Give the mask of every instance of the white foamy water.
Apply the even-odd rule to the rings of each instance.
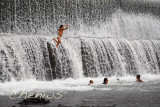
[[[129,86],[130,87],[135,88],[137,84],[140,84],[137,86],[144,85],[142,86],[147,86],[150,84],[159,84],[160,76],[160,75],[144,74],[145,75],[141,75],[141,79],[145,82],[142,83],[137,83],[135,77],[131,76],[120,77],[120,78],[114,76],[107,79],[109,80],[109,81],[107,85],[102,84],[103,82],[103,78],[105,77],[89,78],[83,78],[75,79],[71,78],[58,80],[48,81],[38,81],[34,79],[27,80],[23,81],[16,81],[12,80],[11,82],[0,83],[0,95],[8,95],[12,93],[17,93],[22,91],[27,92],[35,91],[38,92],[57,91],[80,91],[99,90],[106,90],[104,91],[113,90],[127,90]],[[88,84],[90,80],[91,80],[95,81],[93,85],[88,85]],[[118,79],[120,80],[117,80]]]

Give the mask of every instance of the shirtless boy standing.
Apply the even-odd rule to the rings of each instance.
[[[60,25],[59,30],[58,28],[58,32],[57,41],[54,37],[52,40],[53,40],[57,43],[56,47],[58,48],[58,46],[61,42],[61,38],[63,34],[63,31],[67,29],[68,28],[68,24],[64,25]]]

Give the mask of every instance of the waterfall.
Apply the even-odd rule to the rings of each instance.
[[[5,81],[9,81],[13,79],[18,80],[24,80],[33,79],[45,81],[49,81],[57,79],[75,78],[98,77],[123,76],[141,74],[159,74],[160,66],[160,52],[158,51],[160,48],[160,40],[159,42],[160,34],[160,4],[159,0],[8,0],[10,1],[2,0],[0,3],[0,80]],[[68,24],[69,28],[63,33],[62,43],[57,50],[55,42],[51,39],[57,36],[57,29],[62,24]]]
[[[36,0],[9,0],[11,1],[2,0],[0,3],[0,33],[7,33],[25,35],[23,34],[36,35],[56,35],[57,30],[60,25],[68,23],[70,27],[66,33],[66,37],[77,37],[81,36],[90,37],[110,37],[123,38],[121,37],[127,38],[138,39],[159,38],[160,30],[159,32],[160,26],[160,4],[159,0],[40,0],[42,1]]]
[[[120,76],[142,74],[147,74],[145,73],[154,74],[159,74],[160,62],[160,52],[158,51],[160,48],[160,40],[131,40],[125,39],[103,38],[88,38],[82,37],[62,39],[62,45],[61,43],[58,49],[57,49],[54,42],[53,42],[51,37],[47,36],[26,36],[20,35],[22,36],[1,35],[0,42],[0,76],[4,81],[8,81],[13,78],[17,80],[24,80],[34,78],[38,80],[48,81],[51,80],[56,79],[92,77],[96,77],[107,76],[107,77],[114,76]]]

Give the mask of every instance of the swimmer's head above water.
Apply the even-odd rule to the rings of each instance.
[[[108,84],[108,78],[104,78],[104,80],[103,84]]]
[[[136,78],[139,79],[140,79],[140,75],[137,75]]]
[[[136,75],[137,82],[143,82],[140,78],[141,76],[140,75]]]
[[[89,84],[87,85],[90,85],[94,83],[93,80],[90,80]]]

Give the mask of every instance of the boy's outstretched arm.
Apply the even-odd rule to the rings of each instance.
[[[68,28],[68,24],[64,25],[67,26],[67,27],[64,28],[64,30],[68,29]]]

